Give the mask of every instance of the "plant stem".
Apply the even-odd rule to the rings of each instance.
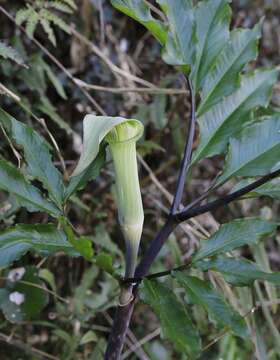
[[[194,140],[195,130],[196,114],[195,97],[190,80],[187,78],[187,82],[191,97],[191,118],[189,124],[188,135],[185,147],[182,161],[180,167],[179,175],[177,184],[174,199],[170,211],[171,214],[174,215],[178,209],[181,202],[185,184],[185,180],[187,175],[187,173],[191,159],[193,143]],[[185,77],[182,78],[185,80]]]
[[[241,189],[232,193],[222,197],[214,201],[201,206],[195,208],[191,207],[187,207],[173,216],[174,220],[178,223],[185,221],[193,217],[195,217],[205,213],[213,211],[234,201],[239,199],[243,196],[254,190],[275,178],[280,176],[280,169],[262,177],[256,181]]]
[[[137,295],[138,283],[133,288],[132,294],[133,300],[126,305],[119,305],[117,309],[115,314],[113,327],[108,341],[107,348],[104,359],[107,360],[118,360],[121,358],[121,354],[126,335],[128,329],[134,306],[134,301]],[[137,267],[135,273],[135,278],[142,278],[146,275],[148,271],[150,266],[168,237],[171,233],[176,225],[173,220],[169,218],[149,247],[144,256],[142,260]]]

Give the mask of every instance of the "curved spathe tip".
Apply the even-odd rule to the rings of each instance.
[[[100,145],[103,140],[111,143],[115,141],[129,141],[133,140],[137,141],[143,133],[143,125],[140,121],[133,119],[126,119],[122,117],[96,116],[90,114],[85,116],[83,123],[83,148],[81,156],[75,169],[71,176],[78,176],[93,162],[99,153]],[[117,127],[122,124],[132,125],[119,128]]]

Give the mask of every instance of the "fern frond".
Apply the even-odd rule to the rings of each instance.
[[[16,15],[16,23],[20,25],[26,22],[26,27],[25,27],[27,34],[32,39],[38,23],[40,23],[48,37],[48,38],[55,47],[56,41],[54,30],[52,25],[56,26],[65,32],[70,33],[70,29],[66,22],[53,12],[51,10],[56,10],[66,14],[72,14],[77,7],[73,0],[33,0],[32,5],[28,4],[26,8],[19,10]]]
[[[72,9],[77,10],[77,5],[76,5],[74,0],[60,0],[63,2],[72,8]]]
[[[56,39],[53,28],[51,26],[49,21],[42,17],[41,19],[40,17],[40,22],[44,30],[48,36],[48,38],[55,47],[56,45]]]
[[[23,24],[31,15],[33,10],[30,6],[29,8],[24,8],[17,11],[16,16],[16,24],[19,25]]]
[[[70,6],[59,1],[49,1],[46,5],[47,8],[51,8],[68,14],[72,14],[73,12],[73,8],[70,7]]]
[[[68,33],[70,33],[70,29],[68,25],[60,18],[56,15],[49,11],[45,9],[42,9],[40,12],[40,16],[41,16],[48,21],[51,22],[59,27],[59,28]]]
[[[27,35],[31,38],[33,38],[34,32],[38,23],[40,19],[40,16],[33,8],[31,14],[28,18],[26,24],[26,31]]]
[[[4,58],[5,59],[9,59],[15,62],[20,65],[24,65],[24,62],[22,58],[19,53],[15,49],[10,46],[9,46],[2,42],[0,42],[0,57]]]

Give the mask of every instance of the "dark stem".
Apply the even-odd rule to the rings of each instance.
[[[184,76],[183,78],[187,83],[190,92],[191,98],[191,116],[189,124],[187,141],[185,146],[183,158],[180,167],[179,175],[174,198],[170,211],[171,214],[174,215],[178,209],[181,202],[185,184],[185,180],[187,175],[187,173],[191,159],[193,143],[194,139],[195,131],[195,124],[196,118],[195,114],[196,112],[195,99],[195,95],[193,91],[191,82],[188,77],[186,80]]]
[[[134,300],[137,295],[138,283],[133,288],[133,301],[129,302],[126,306],[118,306],[114,319],[114,323],[111,332],[107,346],[107,348],[104,359],[107,360],[117,360],[121,359],[122,350],[126,335],[128,329],[134,306]],[[172,219],[167,220],[167,221],[149,247],[140,263],[137,267],[135,273],[135,278],[143,278],[146,274],[152,262],[157,255],[160,249],[163,245],[170,234],[173,230],[176,225]],[[126,285],[124,283],[124,290]]]
[[[151,280],[163,277],[170,275],[175,272],[179,272],[184,271],[190,267],[191,263],[190,259],[189,261],[184,264],[177,267],[173,268],[169,270],[159,272],[150,274],[143,277],[137,277],[139,278],[133,277],[135,278],[129,278],[123,279],[122,283],[125,284],[130,284],[132,283],[137,284],[141,283],[144,279]]]
[[[152,242],[148,248],[136,269],[135,273],[135,277],[138,278],[142,278],[147,275],[149,269],[153,261],[154,261],[162,247],[168,238],[169,236],[177,225],[172,218],[169,217],[164,225],[158,234]]]
[[[110,335],[107,346],[106,352],[103,360],[118,360],[120,359],[126,335],[134,308],[134,301],[132,301],[125,306],[118,306],[114,317],[114,323]],[[134,295],[136,297],[136,290]]]
[[[202,214],[213,211],[217,209],[222,206],[226,205],[234,201],[239,199],[243,196],[256,189],[275,178],[280,176],[280,169],[269,174],[262,177],[256,181],[241,189],[225,196],[207,204],[194,208],[189,206],[184,209],[173,216],[174,220],[175,220],[179,223]]]

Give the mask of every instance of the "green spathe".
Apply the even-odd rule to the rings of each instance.
[[[137,258],[138,250],[142,232],[144,217],[138,174],[136,147],[136,143],[143,133],[143,124],[137,120],[118,117],[112,117],[87,115],[84,120],[84,141],[82,154],[77,166],[72,176],[77,176],[87,168],[94,161],[98,154],[101,142],[108,143],[113,160],[116,177],[117,199],[119,221],[125,238],[126,246],[126,277],[133,277]]]

